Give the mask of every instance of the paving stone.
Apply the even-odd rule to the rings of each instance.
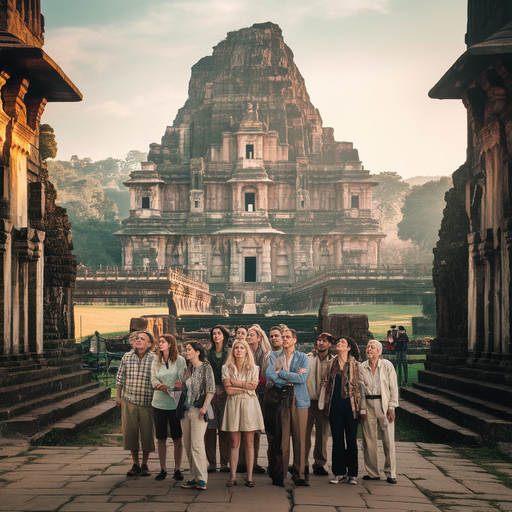
[[[71,496],[67,495],[51,495],[49,496],[38,496],[27,502],[23,506],[22,510],[28,512],[36,511],[39,512],[55,512],[60,509],[61,506],[71,500]]]
[[[383,510],[410,511],[408,512],[421,511],[425,511],[430,512],[439,511],[439,509],[430,503],[413,503],[403,502],[383,501],[377,498],[371,496],[365,498],[366,503],[369,509]]]
[[[475,510],[479,512],[496,512],[496,508],[490,505],[481,505],[476,508],[471,508],[468,510]],[[466,512],[468,509],[468,507],[464,505],[465,506],[452,506],[445,508],[449,512]]]
[[[335,507],[327,506],[321,506],[301,505],[297,505],[293,507],[293,512],[337,512],[337,509]],[[356,507],[350,507],[353,509]]]
[[[123,504],[117,503],[101,503],[100,507],[98,506],[98,502],[77,502],[76,501],[69,503],[65,504],[58,512],[91,512],[100,508],[102,512],[115,512],[121,508]]]
[[[420,480],[414,480],[415,485],[421,489],[425,489],[432,492],[443,493],[463,494],[467,493],[468,489],[447,476],[443,478],[439,478]]]
[[[131,503],[120,506],[119,512],[146,512],[144,511],[153,512],[186,512],[189,506],[188,502],[182,503],[171,503],[140,502],[136,503]]]
[[[186,510],[189,512],[241,512],[240,504],[236,504],[232,503],[226,504],[198,503],[195,502],[190,504]],[[262,512],[262,506],[261,502],[245,503],[243,507],[243,512]],[[290,508],[289,502],[285,505],[277,504],[275,507],[272,503],[271,510],[273,512],[289,512]],[[267,504],[269,511],[271,507]]]
[[[296,505],[309,505],[348,506],[361,507],[365,505],[361,494],[367,495],[368,491],[361,486],[350,486],[342,484],[335,485],[337,486],[332,485],[333,489],[322,486],[321,488],[296,488],[293,493],[293,500]]]
[[[79,503],[83,502],[94,503],[106,503],[110,501],[111,497],[108,495],[84,495],[82,496],[77,496],[74,498],[74,502]],[[94,507],[97,508],[99,507]]]

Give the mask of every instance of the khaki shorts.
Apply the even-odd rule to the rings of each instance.
[[[154,425],[152,416],[151,407],[147,407],[135,405],[122,398],[122,412],[123,444],[125,450],[139,450],[141,445],[143,451],[150,452],[155,451],[154,434]],[[139,442],[139,433],[140,435],[140,445]]]

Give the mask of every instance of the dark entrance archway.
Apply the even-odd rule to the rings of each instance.
[[[247,282],[256,282],[256,257],[245,257],[245,262],[244,281]]]

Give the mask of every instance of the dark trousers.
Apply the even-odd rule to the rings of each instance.
[[[398,372],[398,380],[399,386],[403,382],[404,384],[408,384],[408,368],[407,355],[407,351],[396,351],[396,361]],[[403,370],[403,381],[402,379],[402,368]]]
[[[351,406],[350,399],[341,399],[341,404],[337,403],[332,403],[329,418],[333,445],[332,452],[332,469],[334,475],[345,475],[358,477],[357,430],[359,422],[359,418],[354,418]]]

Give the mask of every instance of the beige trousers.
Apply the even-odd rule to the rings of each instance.
[[[185,417],[181,419],[181,424],[183,436],[183,441],[190,467],[190,475],[189,480],[203,481],[206,483],[208,479],[207,466],[207,462],[204,439],[205,434],[208,424],[207,422],[198,418],[199,413],[199,409],[192,407],[185,413]]]
[[[311,438],[312,434],[313,426],[315,426],[315,442],[313,450],[313,455],[314,461],[313,466],[313,470],[325,466],[327,462],[327,445],[329,434],[329,419],[324,413],[324,411],[318,409],[318,400],[312,400],[308,412],[308,417],[306,431],[306,442],[305,446],[306,454],[306,466],[309,467],[309,458],[312,442]]]
[[[137,450],[141,449],[147,452],[155,452],[154,433],[154,424],[152,416],[151,407],[140,406],[131,403],[122,398],[122,404],[121,408],[122,416],[123,440],[123,445],[125,450]]]
[[[378,433],[377,428],[380,428],[382,441],[385,457],[384,473],[387,477],[396,478],[395,430],[394,422],[390,424],[385,414],[382,409],[382,404],[380,399],[375,400],[371,399],[366,401],[367,418],[362,425],[363,441],[364,461],[367,472],[370,477],[380,477],[378,450]]]
[[[298,409],[293,395],[291,408],[283,404],[282,411],[282,440],[283,460],[284,474],[286,475],[290,457],[290,434],[292,439],[293,457],[293,480],[305,479],[304,473],[306,461],[306,451],[305,447],[306,435],[306,429],[308,417],[308,409]]]

